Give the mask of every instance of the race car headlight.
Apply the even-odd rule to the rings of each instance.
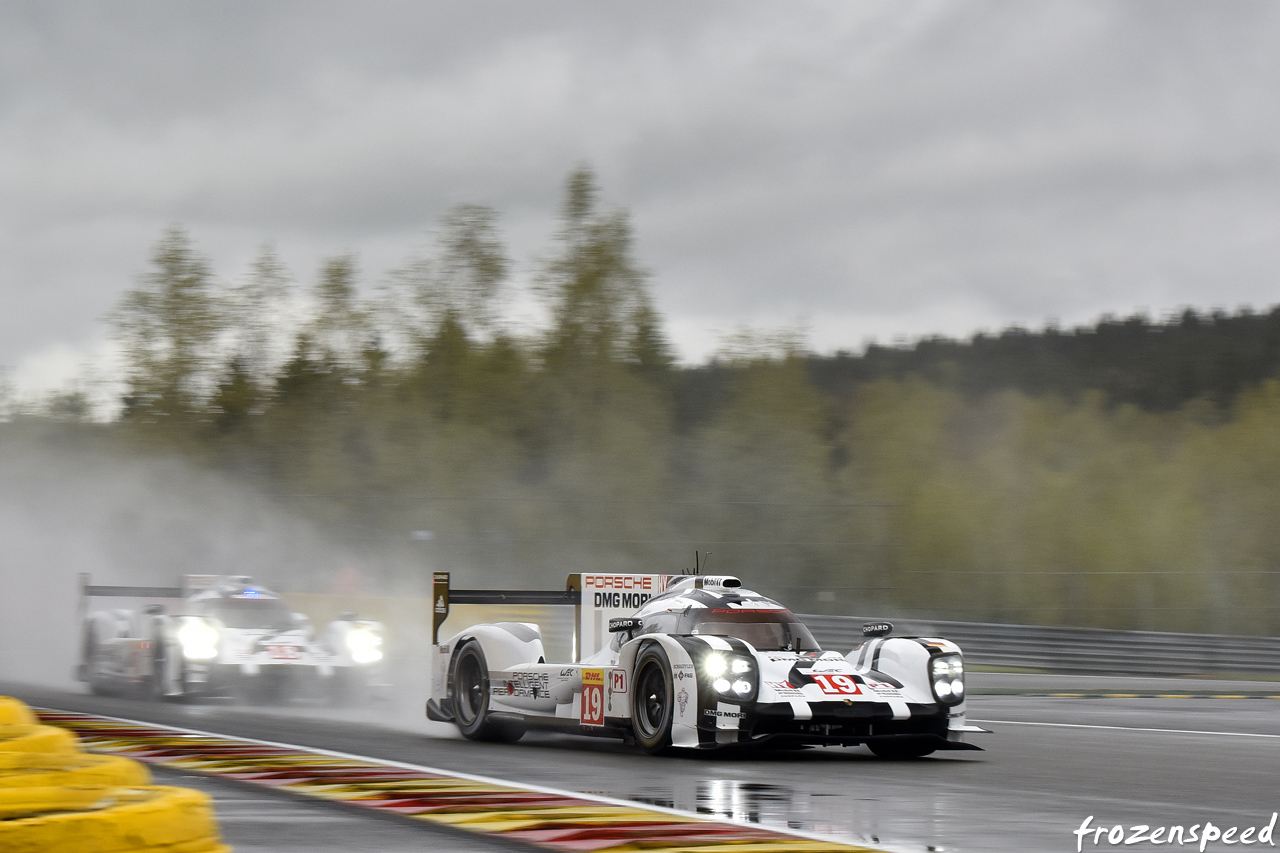
[[[219,635],[217,630],[204,620],[195,618],[186,620],[176,633],[185,658],[195,660],[209,660],[217,657]]]
[[[965,692],[964,675],[962,658],[954,653],[935,657],[930,662],[930,674],[933,691],[937,699],[944,704],[957,704],[963,700]]]
[[[374,632],[365,628],[354,628],[346,634],[346,644],[354,662],[362,664],[375,662],[381,659],[383,655],[381,650],[382,638]]]
[[[731,657],[720,653],[711,653],[704,658],[702,665],[703,671],[711,680],[711,687],[717,693],[727,697],[746,698],[756,690],[756,677],[754,664],[750,659],[736,656]]]

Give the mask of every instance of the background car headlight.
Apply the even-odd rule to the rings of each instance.
[[[218,653],[217,646],[219,638],[218,630],[201,619],[187,619],[179,629],[177,635],[184,657],[194,660],[209,660],[217,657]]]
[[[364,628],[354,628],[346,634],[346,643],[353,661],[357,663],[371,663],[380,660],[383,655],[381,650],[382,638],[374,632]]]
[[[962,701],[965,693],[964,675],[962,657],[954,654],[935,656],[930,662],[930,674],[934,695],[945,704],[957,704]]]

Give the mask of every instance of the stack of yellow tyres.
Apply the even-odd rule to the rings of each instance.
[[[0,852],[15,853],[230,853],[230,848],[222,844],[210,799],[201,792],[181,788],[152,786],[150,774],[143,765],[121,757],[84,754],[68,731],[40,725],[27,707],[18,701],[0,696]]]

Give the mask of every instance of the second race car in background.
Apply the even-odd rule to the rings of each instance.
[[[299,695],[324,695],[340,701],[358,701],[383,683],[383,625],[345,613],[317,636],[307,616],[291,611],[282,597],[246,576],[186,575],[180,588],[96,586],[81,577],[82,658],[76,674],[96,693],[139,689],[154,697],[172,699],[201,695],[228,694],[273,701]],[[90,609],[90,602],[109,597],[133,600],[134,608]]]

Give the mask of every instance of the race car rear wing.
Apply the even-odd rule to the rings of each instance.
[[[447,618],[452,604],[514,604],[551,605],[579,605],[581,598],[580,588],[577,582],[579,575],[570,575],[565,590],[494,590],[450,589],[450,572],[434,572],[433,577],[433,623],[432,642],[437,645],[439,629]]]
[[[114,597],[138,599],[164,599],[183,600],[196,592],[213,586],[223,576],[200,574],[188,574],[182,576],[182,585],[177,587],[113,585],[93,585],[90,573],[79,573],[78,578],[78,596],[77,605],[78,617],[82,620],[88,611],[88,599],[98,597]]]
[[[606,626],[611,617],[627,616],[637,610],[650,598],[666,589],[673,576],[663,575],[627,575],[611,573],[575,573],[568,576],[565,590],[467,590],[450,588],[450,573],[437,571],[433,576],[433,617],[432,644],[439,645],[439,629],[449,615],[451,605],[470,604],[504,604],[557,605],[574,607],[573,662],[597,652],[607,640]]]

